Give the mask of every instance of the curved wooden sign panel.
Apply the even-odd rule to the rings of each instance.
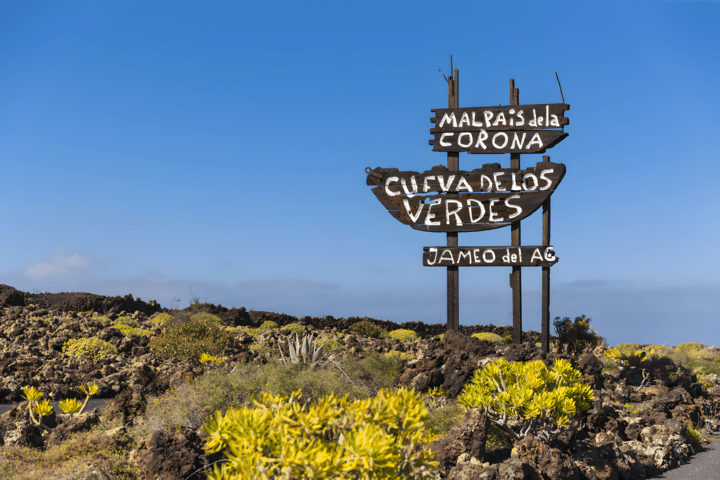
[[[498,163],[485,164],[482,168],[469,171],[451,171],[440,165],[422,173],[410,171],[401,172],[396,169],[366,168],[368,186],[376,186],[371,190],[393,217],[417,230],[433,232],[469,232],[502,228],[527,217],[537,210],[554,191],[565,175],[565,165],[551,162],[538,162],[536,166],[521,170],[503,169]]]

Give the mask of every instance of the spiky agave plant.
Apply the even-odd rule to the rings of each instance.
[[[295,333],[295,342],[294,346],[291,337],[288,341],[290,358],[290,362],[294,364],[300,364],[298,363],[308,364],[311,368],[317,364],[319,360],[319,356],[322,349],[325,344],[326,340],[325,338],[320,346],[317,345],[317,337],[313,343],[313,333],[306,334],[301,341],[299,338],[297,333]],[[285,365],[288,365],[288,363],[280,347],[279,346],[282,360]]]

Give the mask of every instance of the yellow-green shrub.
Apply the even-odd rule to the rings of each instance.
[[[472,337],[478,338],[480,340],[485,340],[491,342],[503,342],[503,338],[499,335],[493,333],[487,332],[477,332],[479,333],[472,334]]]
[[[124,325],[132,327],[137,327],[139,326],[138,321],[128,316],[120,316],[122,317],[118,317],[114,322],[113,321],[114,325]]]
[[[203,353],[211,354],[215,350],[225,348],[233,344],[235,336],[221,328],[210,319],[201,320],[193,320],[183,323],[173,324],[166,328],[163,333],[151,339],[148,346],[162,356],[183,359],[193,362],[198,362]]]
[[[254,400],[255,408],[229,408],[224,416],[217,410],[202,428],[210,436],[206,441],[205,449],[209,454],[223,450],[228,461],[214,467],[208,478],[216,480],[231,478],[261,478],[364,479],[433,478],[438,462],[432,461],[433,453],[422,450],[422,441],[428,412],[420,397],[413,390],[401,389],[395,393],[382,388],[373,399],[349,401],[347,395],[339,399],[332,394],[323,397],[315,403],[302,406],[298,401],[302,391],[296,391],[288,398],[264,391]]]
[[[344,350],[345,346],[340,343],[332,338],[328,338],[325,345],[324,350],[329,351],[327,352],[333,351],[337,351]]]
[[[150,336],[154,335],[154,332],[148,329],[134,328],[130,326],[122,324],[114,325],[108,328],[113,328],[118,330],[127,335],[131,334],[136,335],[146,336]]]
[[[382,338],[387,336],[387,331],[380,327],[369,321],[363,320],[352,325],[350,328],[353,331],[369,337],[376,338]]]
[[[174,320],[174,316],[171,315],[167,313],[162,313],[152,318],[151,322],[153,326],[158,326],[163,325],[173,320]]]
[[[249,334],[249,335],[254,336],[258,335],[262,332],[257,328],[245,327],[239,327],[239,331]]]
[[[384,355],[390,357],[395,357],[399,359],[400,360],[404,360],[414,358],[413,354],[409,352],[403,352],[391,350],[391,351],[385,353]]]
[[[98,317],[93,317],[97,320],[104,326],[111,325],[113,322],[109,317],[105,316],[96,316]]]
[[[623,353],[619,348],[609,348],[602,354],[619,362],[622,367],[634,367],[639,365],[646,357],[648,353],[643,350],[631,350],[627,353]],[[651,348],[650,354],[656,353]]]
[[[62,347],[62,352],[66,355],[73,357],[82,357],[89,360],[94,363],[103,356],[108,355],[117,355],[119,352],[117,348],[111,344],[97,337],[88,337],[90,338],[70,339],[65,342]]]
[[[407,329],[397,329],[389,332],[389,336],[392,338],[403,341],[412,341],[418,339],[419,335],[414,331]]]
[[[264,321],[260,326],[258,329],[261,333],[271,330],[277,329],[280,327],[279,326],[276,322],[272,321]]]
[[[474,377],[470,384],[465,386],[457,401],[469,408],[482,408],[497,428],[514,438],[519,439],[528,434],[545,441],[551,441],[559,432],[561,427],[567,427],[580,410],[590,408],[588,401],[594,399],[594,394],[590,386],[579,382],[581,373],[573,368],[568,360],[558,359],[549,371],[542,361],[517,362],[511,363],[504,359],[499,359],[474,372]]]
[[[297,323],[290,323],[286,325],[283,328],[290,330],[291,333],[302,334],[305,332],[305,326]]]
[[[196,314],[191,317],[191,320],[204,320],[222,327],[226,325],[219,316],[205,312],[201,312]]]

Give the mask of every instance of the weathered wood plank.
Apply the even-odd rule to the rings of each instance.
[[[396,169],[367,168],[367,184],[376,186],[371,190],[393,217],[417,230],[435,232],[466,232],[487,230],[505,227],[511,222],[520,221],[535,212],[555,190],[564,177],[566,169],[564,165],[550,162],[538,162],[535,166],[523,170],[505,169],[499,168],[499,164],[491,163],[470,172],[449,170],[443,166],[437,166],[426,172],[401,172]]]
[[[537,191],[554,190],[563,178],[566,170],[564,165],[550,162],[538,162],[535,166],[520,170],[509,168],[502,168],[496,163],[485,164],[482,168],[466,171],[450,170],[440,164],[422,173],[411,171],[399,171],[398,169],[366,168],[367,177],[366,184],[372,186],[384,186],[388,195],[393,196],[397,194],[425,194],[431,192],[485,192],[508,191]]]
[[[535,153],[543,153],[549,148],[553,147],[566,138],[569,134],[556,130],[514,131],[489,131],[482,130],[470,132],[456,132],[434,133],[435,138],[428,141],[433,147],[433,151],[444,152],[467,152],[473,154]]]
[[[563,113],[571,108],[568,104],[538,104],[536,105],[514,105],[459,108],[431,109],[435,116],[430,119],[436,126],[430,130],[431,133],[454,132],[516,130],[531,130],[561,128],[569,124],[569,120]]]
[[[457,266],[497,266],[526,267],[533,266],[548,267],[555,264],[560,260],[556,256],[552,246],[518,246],[466,247],[439,247],[424,247],[423,256],[423,265],[440,267]]]

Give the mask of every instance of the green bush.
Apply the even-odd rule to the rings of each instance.
[[[121,316],[116,319],[113,323],[117,326],[118,325],[123,325],[131,327],[138,327],[139,323],[134,319],[128,316]]]
[[[388,334],[390,338],[400,340],[406,342],[415,340],[421,337],[414,331],[407,329],[397,329],[392,331]]]
[[[332,338],[328,338],[324,347],[324,351],[325,350],[329,352],[334,351],[340,351],[345,349],[345,346],[340,343]]]
[[[226,325],[225,324],[220,317],[213,314],[202,312],[191,316],[191,320],[204,320],[222,327]]]
[[[386,330],[376,325],[369,321],[362,321],[354,324],[349,328],[355,332],[369,337],[376,338],[382,338],[388,336]]]
[[[229,460],[215,467],[207,477],[216,480],[231,478],[305,478],[329,479],[334,478],[362,479],[433,478],[438,462],[431,461],[435,453],[423,450],[422,441],[428,413],[419,396],[411,390],[401,389],[395,393],[383,389],[372,399],[351,402],[331,395],[322,398],[315,404],[298,406],[301,390],[294,392],[289,398],[270,393],[262,393],[256,401],[254,408],[231,409],[224,415],[218,412],[202,427],[209,436],[204,449],[209,453],[224,451]]]
[[[295,333],[300,335],[304,333],[306,328],[304,327],[306,326],[296,323],[290,323],[286,325],[283,328],[290,330],[291,333]]]
[[[568,316],[562,319],[556,317],[553,322],[560,348],[564,350],[571,355],[575,356],[579,356],[586,347],[595,347],[604,340],[599,336],[597,332],[590,327],[591,318],[587,318],[583,315],[582,317],[576,317],[573,323]]]
[[[572,420],[580,417],[582,409],[590,409],[589,400],[594,399],[594,393],[590,386],[579,382],[581,373],[573,368],[568,360],[562,359],[556,360],[550,372],[542,361],[516,362],[511,363],[504,359],[499,359],[474,372],[474,377],[470,383],[465,386],[457,401],[469,408],[482,408],[501,434],[506,434],[518,441],[526,433],[549,443],[560,433],[561,429],[569,426]]]
[[[503,339],[503,343],[506,344],[511,344],[513,343],[513,339],[512,334],[508,332]]]
[[[480,340],[485,340],[491,342],[503,342],[503,338],[499,335],[493,333],[485,332],[477,332],[479,333],[472,334],[472,337],[478,338]]]
[[[136,328],[126,325],[121,324],[119,325],[114,325],[110,327],[118,330],[127,335],[131,334],[134,335],[146,336],[150,336],[155,335],[153,331],[146,329]]]
[[[176,318],[175,317],[167,313],[162,313],[152,318],[151,322],[153,326],[160,326],[170,322],[174,320]]]
[[[258,330],[259,330],[260,334],[270,330],[278,329],[280,327],[279,326],[276,322],[272,321],[264,321],[260,326]]]
[[[82,357],[94,363],[103,356],[108,355],[116,355],[119,353],[116,347],[109,343],[97,337],[88,337],[90,338],[70,339],[65,342],[62,347],[62,352],[66,355],[72,357]]]
[[[219,326],[211,319],[192,320],[188,322],[170,325],[163,333],[151,339],[148,346],[162,356],[183,359],[197,363],[202,353],[211,354],[216,350],[231,346],[234,342],[234,336]]]

